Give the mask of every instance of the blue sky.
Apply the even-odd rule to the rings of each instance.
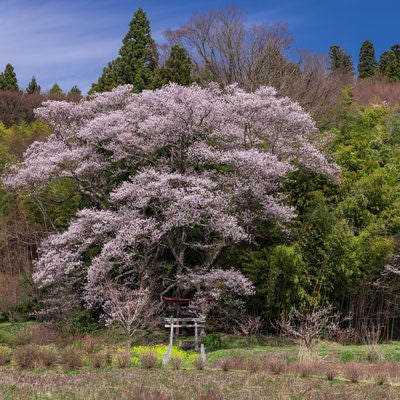
[[[20,88],[25,89],[34,74],[43,91],[48,90],[56,81],[65,92],[76,84],[85,93],[97,79],[106,63],[116,57],[135,10],[140,7],[144,9],[150,21],[153,38],[159,43],[165,42],[162,31],[181,27],[193,14],[235,4],[246,10],[246,20],[249,24],[266,22],[271,23],[280,21],[286,23],[295,37],[294,50],[298,48],[325,54],[331,44],[336,44],[352,55],[354,64],[358,63],[358,53],[362,42],[366,39],[373,41],[377,59],[381,53],[400,41],[400,26],[398,19],[400,4],[397,0],[336,0],[332,1],[316,0],[241,0],[234,1],[214,0],[0,0],[1,19],[0,30],[0,71],[8,62],[14,66]]]

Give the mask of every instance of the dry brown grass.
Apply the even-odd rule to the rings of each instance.
[[[176,356],[172,356],[169,362],[172,368],[172,369],[176,370],[180,370],[182,365],[182,358]]]
[[[198,357],[194,358],[192,362],[193,365],[195,369],[200,371],[205,369],[206,363],[199,355]]]
[[[131,358],[131,353],[128,351],[118,351],[116,355],[116,360],[119,368],[126,368],[130,366]]]
[[[232,356],[230,357],[224,357],[215,361],[213,364],[213,368],[218,368],[226,372],[230,370],[240,370],[244,369],[244,361],[242,357],[238,357]]]
[[[34,325],[29,328],[30,343],[41,345],[48,345],[56,343],[60,337],[60,332],[54,327],[50,325],[40,324],[38,325]]]
[[[362,375],[362,370],[359,365],[359,364],[351,362],[344,365],[344,377],[348,379],[352,382],[355,383],[359,382],[360,379]]]
[[[90,358],[90,363],[93,368],[97,368],[102,369],[107,367],[111,365],[112,361],[112,357],[111,353],[107,350],[102,350],[91,354],[89,360]]]
[[[285,373],[288,367],[288,363],[286,358],[284,356],[280,355],[281,356],[277,356],[269,357],[267,360],[265,365],[267,370],[268,370],[274,374],[278,374]]]
[[[148,369],[154,368],[156,365],[158,360],[157,358],[157,354],[153,351],[145,351],[139,355],[139,359],[141,364],[143,368]]]
[[[82,351],[79,350],[71,346],[67,346],[60,351],[60,361],[62,365],[68,369],[76,369],[82,367],[83,361],[82,362],[83,356]]]
[[[359,80],[355,86],[354,91],[354,101],[358,104],[365,105],[369,105],[377,103],[384,102],[391,106],[395,106],[400,105],[400,83],[393,83],[383,80],[375,80],[365,79],[363,80]]]
[[[54,349],[48,346],[42,346],[34,344],[30,344],[26,345],[18,346],[14,351],[13,359],[18,367],[24,369],[28,369],[46,367],[50,367],[56,364],[58,360],[58,356]]]
[[[7,370],[0,373],[0,398],[12,384],[16,387],[11,398],[17,400],[32,398],[51,398],[57,400],[72,398],[79,400],[87,399],[118,400],[136,399],[157,400],[187,400],[223,400],[227,399],[244,400],[287,400],[291,399],[302,400],[334,400],[340,398],[348,398],[354,400],[372,400],[381,399],[394,400],[400,398],[400,388],[391,386],[366,383],[362,382],[352,385],[346,382],[332,381],[315,377],[299,378],[291,374],[272,375],[268,372],[263,371],[251,374],[247,371],[239,371],[233,370],[228,373],[220,370],[190,371],[176,371],[169,369],[133,369],[116,369],[105,372],[100,370],[75,374],[62,374],[55,372],[36,374],[32,372]]]
[[[78,339],[78,342],[82,347],[88,354],[92,354],[98,351],[101,347],[102,342],[101,338],[94,336],[90,334],[86,334],[84,335]]]

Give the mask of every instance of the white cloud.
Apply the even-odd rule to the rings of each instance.
[[[106,1],[91,1],[69,2],[57,0],[53,1],[6,0],[2,5],[2,21],[0,27],[0,59],[0,69],[4,69],[5,64],[10,63],[14,66],[20,87],[24,88],[34,74],[44,90],[57,81],[64,90],[69,90],[73,84],[77,84],[82,90],[86,91],[92,82],[96,80],[102,69],[117,54],[126,26],[121,26],[120,14],[104,13],[105,7],[110,3]],[[90,78],[86,75],[86,70],[92,70],[95,65],[97,73]],[[63,82],[70,87],[63,87]]]

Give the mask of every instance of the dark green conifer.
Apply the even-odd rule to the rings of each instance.
[[[191,73],[193,66],[189,56],[185,48],[181,46],[176,44],[171,49],[170,55],[164,66],[159,70],[157,78],[157,86],[159,86],[173,82],[186,86],[188,86],[193,83],[193,79]]]
[[[352,73],[354,68],[352,60],[350,55],[343,50],[340,46],[334,45],[329,47],[330,68],[332,73],[342,72],[343,73]]]
[[[69,95],[78,96],[82,96],[82,92],[81,91],[78,87],[77,85],[74,85],[70,90],[68,93]]]
[[[377,66],[377,62],[375,58],[375,53],[373,45],[371,41],[365,40],[362,44],[359,55],[359,62],[358,67],[359,77],[363,79],[366,78],[372,77],[375,73]]]
[[[392,51],[394,52],[399,63],[400,65],[400,44],[394,44],[391,48]]]
[[[380,56],[378,66],[379,70],[383,75],[385,72],[386,67],[387,63],[387,59],[389,54],[389,51],[384,51]]]
[[[27,88],[26,87],[26,92],[29,94],[39,94],[41,90],[41,88],[37,83],[35,76],[32,76],[32,78]]]
[[[381,73],[385,76],[392,82],[396,82],[400,81],[400,65],[396,55],[395,51],[391,50],[392,51],[386,51],[381,55],[380,59],[379,68]]]
[[[19,90],[17,82],[17,78],[15,73],[14,68],[11,64],[7,64],[4,71],[0,76],[0,90]]]
[[[93,83],[91,89],[89,90],[89,94],[96,92],[105,92],[110,91],[114,88],[124,83],[120,77],[119,77],[116,65],[119,59],[118,58],[108,63],[107,67],[104,67],[102,74],[99,78],[97,83]]]
[[[54,83],[54,84],[50,90],[49,93],[52,94],[56,95],[60,95],[64,94],[61,88],[60,87],[57,83]]]
[[[119,57],[108,64],[108,67],[104,68],[103,73],[97,83],[93,84],[90,92],[98,91],[100,92],[107,91],[121,84],[133,84],[135,93],[144,90],[153,88],[155,76],[155,72],[158,62],[158,55],[155,43],[151,36],[150,24],[143,9],[139,8],[134,14],[133,18],[130,23],[128,32],[124,37],[122,46],[119,51]]]

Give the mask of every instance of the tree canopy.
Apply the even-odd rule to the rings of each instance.
[[[266,220],[284,224],[295,217],[295,210],[286,204],[282,191],[282,181],[286,175],[300,167],[313,172],[333,176],[338,172],[337,166],[328,161],[312,143],[318,132],[312,119],[295,103],[286,98],[278,99],[273,88],[262,87],[253,93],[247,93],[234,86],[221,89],[215,84],[203,89],[195,85],[188,88],[173,84],[158,90],[132,94],[132,86],[121,86],[108,93],[94,95],[91,99],[75,103],[49,101],[37,110],[37,116],[52,127],[53,132],[45,142],[33,144],[28,150],[22,163],[3,180],[9,188],[24,187],[37,192],[52,180],[62,178],[72,180],[80,193],[91,201],[92,208],[81,209],[65,231],[52,235],[41,244],[34,274],[35,282],[54,292],[67,291],[72,296],[69,302],[62,301],[64,308],[85,301],[87,306],[102,305],[102,288],[110,280],[119,284],[139,287],[143,284],[155,293],[177,293],[188,288],[187,277],[193,275],[192,291],[196,292],[196,274],[212,274],[222,251],[235,243],[251,241]],[[230,275],[221,273],[220,278],[229,286]],[[233,281],[241,282],[236,274]]]
[[[179,45],[172,45],[169,57],[166,62],[159,70],[157,73],[156,86],[170,83],[171,82],[177,83],[186,86],[190,85],[194,80],[191,74],[193,69],[193,65],[186,49]]]
[[[31,94],[39,94],[41,90],[41,88],[38,84],[35,76],[32,76],[32,78],[27,88],[26,89],[26,93]]]
[[[158,52],[154,41],[151,36],[150,24],[143,9],[139,8],[135,13],[129,25],[129,30],[123,39],[122,46],[119,51],[119,57],[108,63],[108,66],[103,69],[103,73],[97,82],[92,85],[91,92],[102,92],[110,90],[121,84],[132,84],[134,91],[139,92],[145,89],[150,89],[154,87],[155,72],[158,65]]]
[[[350,55],[343,50],[340,46],[334,45],[329,47],[330,68],[332,73],[342,72],[343,73],[352,73],[354,68]]]
[[[359,54],[359,62],[357,66],[360,78],[368,78],[372,77],[375,73],[377,65],[377,62],[375,58],[375,52],[374,47],[371,41],[365,40],[362,44]]]
[[[19,90],[18,86],[16,74],[12,65],[8,63],[5,68],[4,72],[0,74],[0,90]]]

